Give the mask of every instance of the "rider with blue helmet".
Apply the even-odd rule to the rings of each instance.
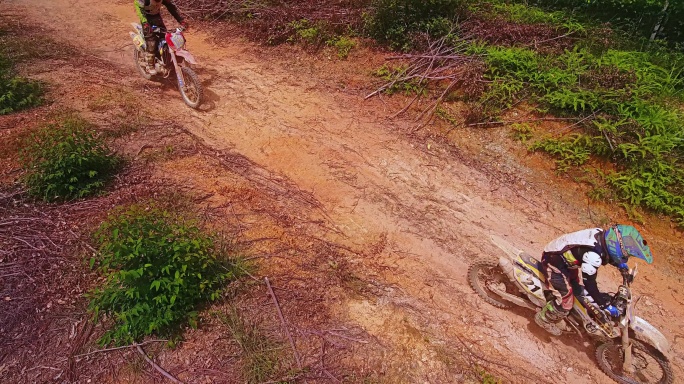
[[[542,255],[542,272],[546,279],[546,295],[549,300],[546,305],[535,317],[535,322],[547,331],[555,335],[562,334],[557,324],[565,318],[573,307],[574,297],[578,298],[595,317],[605,317],[604,311],[614,317],[620,316],[618,310],[607,302],[606,296],[599,291],[596,281],[597,271],[600,266],[610,264],[625,272],[629,269],[627,263],[629,257],[634,256],[651,263],[653,258],[650,248],[637,229],[628,225],[614,225],[607,229],[596,228],[588,229],[563,235],[547,244]]]

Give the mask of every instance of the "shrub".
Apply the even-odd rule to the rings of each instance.
[[[366,29],[371,36],[395,49],[408,50],[412,48],[411,39],[415,33],[427,33],[433,36],[442,36],[448,33],[453,27],[452,23],[463,8],[463,0],[373,0],[371,10],[366,19]]]
[[[315,45],[321,41],[322,37],[322,29],[318,26],[312,23],[306,19],[300,19],[290,23],[289,26],[294,32],[294,36],[289,37],[289,41],[301,40],[305,43]]]
[[[20,77],[10,75],[8,72],[4,74],[0,73],[0,115],[4,115],[40,105],[43,101],[42,96],[44,92],[42,83]]]
[[[644,0],[541,0],[514,0],[520,3],[538,5],[554,9],[572,11],[576,14],[583,14],[589,17],[611,22],[626,29],[640,34],[644,37],[649,37],[658,21],[663,16],[662,22],[658,31],[657,37],[666,39],[674,43],[684,41],[684,2],[670,0],[666,15],[662,15],[664,1]]]
[[[73,199],[90,195],[101,189],[120,163],[120,159],[116,157],[97,134],[89,123],[77,117],[69,116],[57,123],[48,125],[31,135],[24,141],[20,154],[21,162],[27,174],[22,178],[30,194],[41,198],[47,201]]]
[[[8,55],[2,44],[0,44],[0,115],[5,115],[10,113],[37,106],[42,103],[42,96],[44,92],[42,83],[21,77],[15,75],[13,69],[13,60],[17,59]],[[0,31],[0,38],[4,37],[4,31]]]
[[[583,135],[575,135],[571,137],[563,139],[553,139],[549,138],[538,141],[530,146],[530,150],[542,150],[557,157],[556,165],[558,172],[565,172],[572,166],[579,166],[584,164],[590,157],[593,138]]]
[[[162,336],[173,335],[185,322],[196,327],[198,305],[219,298],[224,280],[236,277],[234,272],[226,267],[216,258],[217,248],[213,239],[202,232],[197,225],[177,214],[172,214],[156,206],[133,205],[115,210],[94,234],[99,247],[100,256],[90,260],[91,268],[96,262],[105,278],[105,284],[91,293],[89,309],[97,320],[103,312],[114,322],[114,327],[105,333],[99,342],[104,345],[112,343],[122,345],[141,340],[144,336],[155,334]]]
[[[338,58],[342,59],[346,59],[352,49],[356,46],[356,42],[350,38],[346,36],[340,36],[329,39],[326,44],[333,47],[337,50],[337,54]]]

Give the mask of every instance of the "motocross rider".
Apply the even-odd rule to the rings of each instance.
[[[157,72],[154,64],[155,52],[158,42],[158,35],[152,32],[152,26],[158,27],[163,30],[165,27],[161,15],[161,8],[163,4],[172,16],[187,30],[188,25],[181,16],[177,8],[171,0],[134,0],[135,9],[140,19],[142,25],[144,37],[146,42],[146,58],[147,70],[150,75],[155,75]]]
[[[596,280],[598,268],[603,265],[610,264],[616,267],[623,273],[628,272],[627,260],[630,255],[652,262],[652,255],[650,249],[636,228],[626,225],[615,225],[607,229],[593,228],[563,235],[547,244],[542,255],[542,272],[546,279],[547,304],[535,317],[535,322],[550,333],[557,336],[562,333],[558,325],[572,309],[575,295],[595,319],[606,320],[606,312],[613,317],[618,317],[620,314],[617,308],[609,304],[608,296],[599,291]]]

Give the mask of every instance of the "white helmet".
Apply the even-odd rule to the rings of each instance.
[[[596,274],[597,270],[602,264],[602,260],[601,256],[594,252],[587,252],[583,256],[583,261],[582,267],[582,272],[590,276]]]

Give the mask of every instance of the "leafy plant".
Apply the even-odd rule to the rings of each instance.
[[[133,205],[114,210],[96,231],[95,238],[99,246],[100,255],[90,260],[91,267],[97,266],[105,280],[103,285],[91,292],[89,308],[97,321],[104,313],[113,323],[113,328],[106,332],[99,341],[103,346],[111,343],[122,345],[141,340],[145,336],[155,334],[162,336],[173,335],[184,324],[197,325],[197,310],[199,305],[219,299],[224,281],[237,277],[235,270],[226,267],[217,257],[217,247],[213,238],[203,233],[197,225],[178,214],[173,214],[155,205]]]
[[[6,73],[0,73],[0,115],[5,115],[14,112],[34,107],[40,105],[43,101],[42,96],[44,92],[42,83]]]
[[[557,139],[549,138],[538,141],[530,146],[530,150],[542,150],[553,155],[558,159],[556,162],[558,172],[565,172],[572,166],[579,166],[584,164],[590,157],[593,138],[585,135],[575,135],[568,138],[562,139]]]
[[[288,41],[300,40],[308,44],[316,44],[320,42],[322,38],[322,34],[321,29],[317,26],[313,24],[307,19],[300,19],[290,23],[290,27],[295,31],[295,36],[291,37]]]
[[[338,58],[342,59],[346,59],[353,48],[356,47],[356,42],[350,38],[346,36],[338,36],[327,40],[326,44],[335,48],[336,49]]]
[[[515,124],[511,126],[513,138],[524,143],[533,137],[533,130],[530,125],[525,123]]]
[[[22,52],[16,52],[14,47],[4,42],[0,44],[0,115],[5,115],[14,112],[40,105],[43,101],[44,87],[42,83],[37,81],[27,79],[16,75],[13,69],[14,61],[18,59],[17,56]],[[0,30],[0,37],[5,38],[6,31]]]
[[[47,201],[75,199],[90,195],[100,190],[115,171],[120,163],[120,159],[112,153],[105,143],[97,134],[93,126],[86,121],[75,116],[67,116],[57,123],[49,124],[30,136],[24,141],[20,154],[23,167],[26,173],[22,180],[27,187],[29,193]]]

